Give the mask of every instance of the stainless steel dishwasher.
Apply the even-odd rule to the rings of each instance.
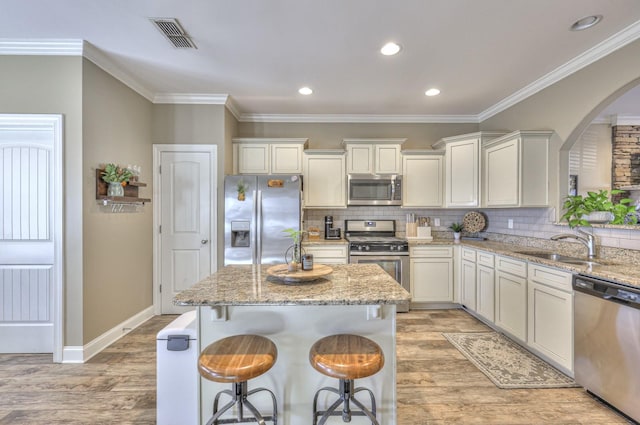
[[[574,330],[574,339],[575,343],[574,356],[575,378],[576,382],[636,421],[640,420],[640,288],[634,287],[587,275],[574,275],[573,286],[575,291],[574,308],[575,313]]]

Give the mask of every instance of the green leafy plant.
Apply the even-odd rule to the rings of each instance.
[[[462,232],[464,229],[464,225],[460,223],[452,223],[449,227],[449,229],[453,230],[453,232],[458,233]]]
[[[118,165],[111,163],[106,165],[104,170],[101,174],[103,180],[108,183],[112,183],[117,182],[121,183],[124,182],[128,182],[132,176],[132,173],[128,169],[119,167]]]
[[[248,184],[247,184],[242,180],[240,180],[237,184],[237,190],[238,194],[245,194],[245,193],[248,188]]]
[[[595,211],[609,212],[613,214],[613,218],[611,224],[625,224],[625,217],[629,216],[628,220],[634,223],[637,222],[637,216],[631,213],[635,213],[635,207],[632,199],[624,198],[615,203],[611,201],[610,195],[616,195],[625,191],[615,189],[610,192],[606,190],[601,190],[597,192],[587,192],[587,196],[577,195],[570,195],[566,197],[563,206],[565,212],[561,218],[567,220],[571,228],[578,226],[592,226],[585,216]]]
[[[294,244],[298,245],[300,243],[302,236],[304,232],[303,230],[296,230],[292,228],[287,228],[289,229],[284,229],[283,232],[287,233],[289,237],[293,239]]]

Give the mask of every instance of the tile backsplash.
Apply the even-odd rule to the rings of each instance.
[[[441,235],[448,236],[450,232],[447,227],[455,222],[461,222],[464,214],[470,210],[454,209],[406,209],[398,207],[350,207],[346,209],[311,209],[305,210],[303,218],[303,228],[310,226],[317,226],[324,232],[324,216],[329,215],[333,216],[334,227],[340,227],[344,232],[344,220],[372,219],[383,220],[396,220],[396,232],[399,237],[404,237],[406,214],[413,213],[417,216],[427,216],[432,218],[432,224],[434,218],[440,218],[440,226],[431,225],[435,236]],[[490,239],[498,237],[510,236],[516,239],[522,237],[543,239],[547,240],[552,236],[559,233],[574,233],[567,225],[554,224],[556,211],[552,208],[526,208],[506,209],[481,209],[487,218],[487,227],[482,235]],[[607,247],[640,250],[640,224],[636,228],[610,228],[594,227],[593,230],[599,245]],[[509,228],[509,220],[513,220],[513,228]]]

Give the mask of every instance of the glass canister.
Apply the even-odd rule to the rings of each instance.
[[[302,270],[312,270],[313,268],[313,255],[311,254],[304,254],[302,257]]]

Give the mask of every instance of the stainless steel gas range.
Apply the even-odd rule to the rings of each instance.
[[[345,237],[349,242],[349,263],[371,263],[378,264],[408,291],[410,291],[409,260],[408,244],[406,240],[395,237],[395,220],[345,220]],[[409,303],[397,305],[397,312],[407,312],[409,308]]]

